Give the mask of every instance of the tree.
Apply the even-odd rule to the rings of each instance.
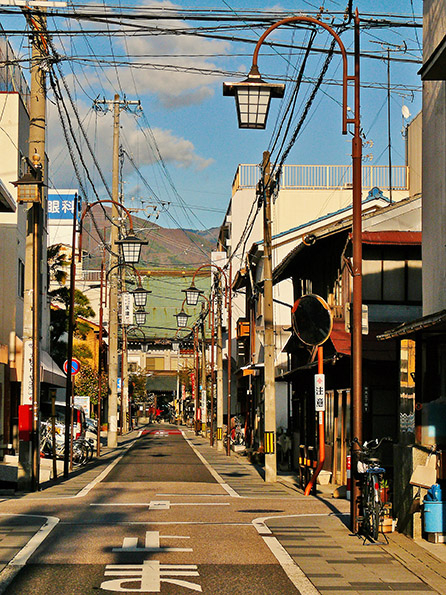
[[[74,391],[75,395],[85,396],[89,396],[92,405],[97,405],[99,393],[99,381],[98,372],[92,368],[90,364],[83,362],[79,372],[74,379]],[[106,372],[102,370],[101,377],[102,399],[106,393],[108,385],[108,377]]]
[[[147,376],[145,371],[140,368],[139,367],[137,371],[129,374],[129,396],[136,402],[145,402],[147,399],[147,391],[146,387],[147,381]]]
[[[48,274],[49,278],[48,287],[51,281],[57,282],[61,286],[65,285],[68,276],[67,269],[69,262],[66,257],[66,247],[62,244],[56,244],[48,247],[47,250]]]

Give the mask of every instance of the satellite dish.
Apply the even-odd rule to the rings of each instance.
[[[296,301],[292,309],[292,326],[294,331],[303,343],[307,345],[316,346],[320,345],[326,341],[329,337],[332,329],[333,321],[330,308],[326,302],[320,297],[314,294],[306,294]]]
[[[403,105],[402,108],[402,114],[405,119],[408,119],[411,115],[411,114],[408,107],[405,105]]]

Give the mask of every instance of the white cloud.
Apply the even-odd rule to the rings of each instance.
[[[155,127],[152,131],[157,145],[164,161],[168,163],[174,163],[176,166],[186,168],[193,168],[197,170],[203,170],[215,161],[212,159],[204,159],[196,154],[194,146],[192,142],[183,138],[174,135],[171,130],[163,130]],[[152,150],[148,148],[147,152],[142,150],[138,152],[139,163],[142,165],[151,165],[156,161],[156,157]],[[129,146],[135,146],[135,137],[142,133],[138,131],[133,131],[130,135],[126,132],[126,140]]]
[[[77,101],[77,109],[91,146],[95,153],[96,158],[109,185],[111,185],[113,121],[112,113],[96,115],[89,105]],[[50,181],[61,188],[77,184],[66,141],[60,123],[57,108],[49,102],[48,117],[48,151],[50,162]],[[177,167],[201,170],[209,166],[214,161],[197,155],[193,142],[174,134],[171,130],[156,128],[152,132],[164,162],[173,164]],[[121,116],[121,143],[130,155],[133,147],[138,147],[138,154],[135,160],[138,167],[154,165],[158,160],[158,154],[154,146],[151,146],[151,133],[147,130],[141,130],[137,125],[135,118],[123,112]],[[78,142],[81,148],[83,157],[94,183],[100,188],[102,183],[90,155],[84,139],[78,133]],[[133,170],[131,164],[126,159],[124,173],[129,176]],[[71,114],[72,127],[77,131],[78,127],[74,114]],[[83,166],[77,152],[75,151],[77,162],[81,171]]]

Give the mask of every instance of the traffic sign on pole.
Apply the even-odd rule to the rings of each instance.
[[[81,366],[81,362],[75,358],[72,358],[71,367],[71,372],[72,376],[76,375],[80,370]],[[68,360],[64,361],[63,369],[65,373],[66,375],[68,371]]]

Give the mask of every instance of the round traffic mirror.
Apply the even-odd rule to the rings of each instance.
[[[307,294],[296,300],[292,309],[292,326],[294,331],[301,341],[307,345],[316,346],[323,344],[329,338],[332,328],[333,323],[331,311],[329,306],[321,297],[314,294]]]

